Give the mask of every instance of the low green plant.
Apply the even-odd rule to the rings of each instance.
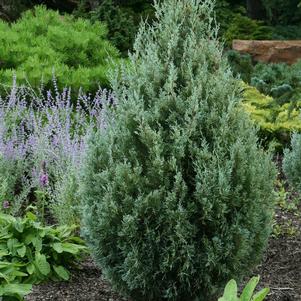
[[[273,64],[260,63],[256,64],[253,70],[251,77],[250,84],[258,89],[260,92],[273,97],[281,104],[289,102],[290,103],[301,99],[301,61],[297,63],[290,66],[284,63]]]
[[[260,40],[271,39],[272,35],[272,30],[261,21],[255,20],[241,14],[234,14],[233,18],[226,31],[224,35],[224,38],[229,46],[234,39],[253,40]]]
[[[244,108],[250,115],[252,119],[259,128],[260,138],[267,144],[273,141],[277,150],[281,150],[289,143],[291,134],[295,131],[301,132],[301,122],[300,115],[301,101],[297,101],[292,104],[292,103],[287,102],[283,104],[278,102],[273,98],[260,93],[256,88],[242,83],[243,91],[243,101],[242,103]]]
[[[112,62],[118,62],[119,51],[107,40],[107,30],[105,25],[99,22],[90,23],[92,22],[82,19],[77,19],[70,15],[61,15],[57,12],[51,10],[47,10],[44,6],[39,6],[32,10],[26,11],[19,20],[14,23],[9,24],[0,20],[0,68],[1,88],[9,90],[12,85],[12,79],[14,74],[16,75],[18,84],[23,84],[28,83],[35,88],[39,88],[42,81],[43,87],[51,87],[53,73],[55,73],[59,88],[72,87],[76,95],[79,88],[90,92],[94,92],[98,89],[99,85],[104,86],[108,85],[107,76],[108,69],[112,66]]]
[[[132,50],[135,36],[138,30],[140,21],[147,18],[149,22],[153,18],[154,10],[152,5],[154,0],[133,0],[129,1],[111,0],[96,1],[94,5],[88,0],[81,0],[78,8],[74,13],[77,15],[91,19],[92,22],[97,21],[103,22],[107,25],[108,31],[108,39],[119,49],[123,56],[127,56],[129,50]]]
[[[63,226],[57,227],[43,226],[36,221],[36,217],[32,212],[28,211],[25,218],[16,218],[10,215],[0,213],[0,292],[7,292],[7,287],[16,287],[15,291],[10,291],[16,295],[23,290],[28,291],[30,287],[29,285],[41,282],[48,279],[55,280],[68,280],[70,275],[68,268],[76,265],[76,262],[80,260],[83,253],[87,251],[82,240],[78,237],[74,235],[75,227]],[[29,284],[27,287],[19,284]]]
[[[269,292],[269,288],[265,288],[261,290],[255,294],[254,292],[256,287],[259,282],[260,278],[258,275],[257,277],[253,277],[247,284],[243,290],[243,291],[240,297],[238,295],[237,283],[233,279],[229,281],[225,288],[224,293],[222,297],[217,300],[219,301],[261,301],[265,299]]]

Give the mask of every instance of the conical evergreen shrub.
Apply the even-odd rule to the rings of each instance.
[[[144,24],[137,37],[130,65],[111,81],[119,103],[109,115],[106,131],[100,131],[92,136],[84,170],[82,189],[84,234],[96,261],[116,289],[134,300],[152,301],[169,300],[190,301],[197,297],[202,301],[216,300],[216,295],[230,278],[238,279],[257,263],[266,244],[269,233],[273,206],[273,185],[275,170],[269,156],[257,147],[256,132],[248,118],[239,108],[240,83],[235,80],[222,56],[222,48],[217,39],[217,30],[214,21],[212,0],[166,0],[160,4],[156,4],[157,20],[151,28]]]

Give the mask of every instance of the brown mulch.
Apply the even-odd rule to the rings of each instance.
[[[122,298],[112,291],[109,284],[103,279],[100,271],[91,260],[87,260],[82,264],[81,269],[74,272],[70,281],[68,282],[49,282],[35,286],[32,293],[25,298],[26,301],[126,301],[126,299]]]

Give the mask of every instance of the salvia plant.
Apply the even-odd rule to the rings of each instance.
[[[36,94],[31,88],[20,88],[15,84],[9,95],[0,99],[0,201],[3,205],[2,210],[16,214],[20,213],[30,204],[37,207],[39,217],[44,218],[46,213],[52,213],[60,223],[75,223],[74,217],[78,216],[77,208],[79,204],[77,194],[79,167],[81,166],[82,156],[86,148],[85,136],[92,127],[105,127],[104,108],[113,99],[107,91],[99,90],[95,96],[79,94],[77,101],[71,100],[71,89],[65,89],[59,93],[54,79],[53,84],[55,93],[47,92]]]
[[[223,55],[223,49],[217,39],[217,30],[213,16],[214,5],[212,0],[166,0],[156,4],[156,19],[152,27],[143,23],[136,40],[130,65],[123,68],[111,80],[118,104],[109,116],[106,131],[100,130],[91,135],[80,188],[83,205],[83,232],[95,259],[106,276],[117,290],[136,301],[170,300],[177,301],[193,300],[197,298],[201,301],[216,300],[229,279],[239,279],[259,262],[271,230],[273,208],[275,169],[270,157],[257,144],[256,131],[240,104],[241,91],[240,84],[233,76]]]

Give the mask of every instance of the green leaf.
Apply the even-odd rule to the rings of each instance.
[[[41,273],[42,275],[47,276],[50,272],[50,265],[47,261],[46,256],[43,254],[37,253],[36,255],[35,262],[38,269]]]
[[[58,253],[62,253],[63,251],[62,244],[60,243],[54,243],[53,245],[52,243],[52,248]]]
[[[36,251],[39,252],[42,250],[42,239],[39,237],[35,237],[32,239],[32,243],[34,246]]]
[[[37,219],[36,215],[29,211],[26,213],[26,216],[29,220],[34,221],[38,220]]]
[[[24,223],[20,220],[19,219],[17,220],[16,221],[14,225],[15,229],[19,232],[22,233],[24,229]]]
[[[66,269],[62,266],[53,266],[53,268],[58,276],[63,279],[65,280],[69,280],[70,276],[70,275],[67,269]]]
[[[265,298],[268,294],[270,290],[269,288],[266,288],[262,290],[256,294],[254,296],[252,299],[252,301],[261,301],[265,299]]]
[[[26,252],[26,246],[25,245],[23,246],[22,247],[17,249],[17,251],[18,255],[22,258],[25,256]]]
[[[240,298],[240,301],[251,301],[252,296],[257,285],[259,281],[259,276],[251,278],[251,279],[248,283],[244,289]]]
[[[28,274],[32,275],[34,273],[35,269],[35,267],[33,263],[28,264],[26,267],[26,271],[27,269]]]
[[[5,285],[1,287],[1,292],[2,290],[3,295],[7,295],[12,296],[16,294],[22,296],[24,296],[30,293],[32,288],[32,285],[30,284],[5,284]]]
[[[223,298],[227,301],[236,301],[237,299],[237,286],[236,281],[232,279],[227,284],[224,291]]]

